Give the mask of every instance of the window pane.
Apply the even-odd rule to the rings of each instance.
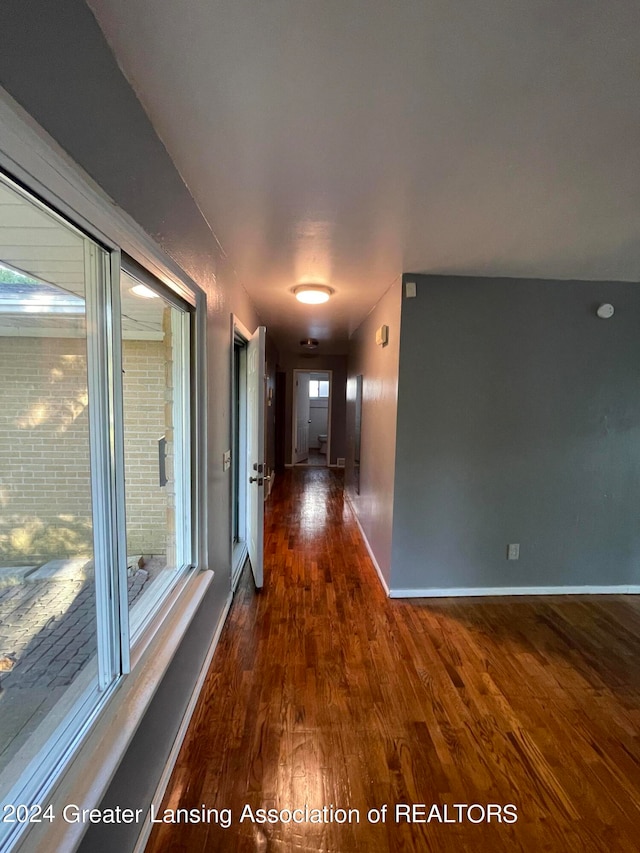
[[[319,394],[319,381],[311,379],[309,382],[309,398],[314,398],[312,399],[318,398]]]
[[[323,380],[318,383],[319,387],[318,396],[326,399],[329,395],[329,380]]]
[[[0,788],[3,794],[19,777],[29,759],[47,749],[49,737],[79,697],[95,684],[97,672],[96,588],[94,573],[89,428],[85,294],[91,286],[91,265],[86,262],[89,240],[0,178]]]
[[[147,286],[141,284],[123,270],[121,278],[125,471],[129,605],[132,617],[132,631],[136,629],[175,577],[177,571],[190,562],[189,361],[189,315]]]

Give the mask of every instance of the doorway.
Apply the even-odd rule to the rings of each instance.
[[[330,466],[332,371],[310,371],[295,369],[293,373],[293,385],[292,464],[319,467]]]
[[[232,442],[231,453],[232,475],[232,589],[235,589],[247,556],[246,527],[246,486],[247,482],[246,465],[247,415],[246,384],[247,386],[246,340],[235,331],[233,342],[232,391]]]
[[[232,317],[231,404],[231,449],[225,455],[225,471],[231,466],[232,549],[231,586],[234,592],[248,556],[257,589],[263,585],[263,525],[265,486],[272,477],[265,472],[265,327],[259,327],[251,334],[236,317]]]

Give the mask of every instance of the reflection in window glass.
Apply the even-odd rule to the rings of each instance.
[[[140,283],[123,270],[121,281],[125,474],[129,599],[133,632],[160,598],[179,570],[190,563],[189,358],[189,315],[153,289]]]
[[[93,283],[89,254],[105,256],[97,246],[0,178],[0,788],[3,795],[18,779],[32,757],[42,754],[54,729],[64,720],[74,699],[95,684],[97,673],[96,591],[93,546],[85,296]]]

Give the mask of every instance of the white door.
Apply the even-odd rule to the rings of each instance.
[[[265,465],[264,451],[265,397],[265,327],[260,326],[249,341],[247,347],[247,451],[246,468],[248,480],[247,489],[247,511],[246,516],[248,553],[256,587],[260,589],[263,585],[263,568],[264,500],[264,487]]]
[[[308,459],[309,453],[309,428],[310,416],[309,385],[310,377],[308,373],[295,373],[296,389],[296,424],[293,460],[295,464]]]

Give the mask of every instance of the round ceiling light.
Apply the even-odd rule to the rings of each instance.
[[[319,341],[314,338],[308,338],[300,341],[300,346],[309,350],[317,348],[319,345]]]
[[[333,292],[331,288],[321,285],[298,285],[293,291],[297,300],[306,304],[320,304],[328,301]]]
[[[131,288],[131,292],[137,296],[143,298],[157,298],[158,294],[156,293],[150,288],[143,284],[137,284]]]

